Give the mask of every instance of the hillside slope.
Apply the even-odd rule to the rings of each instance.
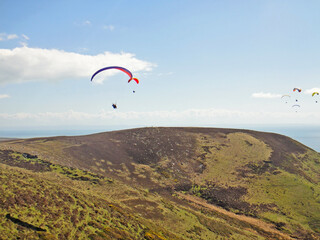
[[[151,239],[213,239],[217,237],[240,239],[287,239],[291,238],[320,239],[320,154],[290,138],[280,135],[246,130],[203,128],[143,128],[74,137],[58,137],[15,140],[0,143],[0,162],[6,165],[6,175],[13,175],[20,171],[27,175],[26,179],[53,184],[63,192],[67,192],[71,197],[78,194],[83,194],[83,199],[96,198],[117,205],[119,209],[124,209],[141,225],[139,238]],[[3,217],[8,213],[17,213],[24,207],[26,215],[28,206],[22,206],[16,203],[1,209]],[[16,189],[25,188],[37,193],[33,184],[25,186],[17,176],[17,182],[11,179]],[[147,229],[153,229],[153,223],[161,229],[148,238]],[[117,227],[131,234],[138,231]],[[39,216],[38,204],[33,203],[35,211]],[[21,191],[10,193],[19,198]],[[71,225],[66,224],[65,229],[71,229]],[[7,201],[8,197],[3,197],[2,201]],[[5,191],[12,190],[12,186]],[[71,194],[68,188],[73,189]]]

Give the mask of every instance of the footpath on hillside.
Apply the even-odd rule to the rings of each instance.
[[[178,193],[178,196],[183,199],[187,200],[187,201],[196,205],[201,206],[206,208],[220,213],[232,218],[249,223],[267,232],[278,235],[282,238],[285,239],[293,239],[293,238],[286,234],[274,228],[274,225],[270,224],[258,219],[242,215],[238,215],[232,212],[228,211],[224,209],[208,203],[204,200],[200,198],[194,196],[181,193]]]

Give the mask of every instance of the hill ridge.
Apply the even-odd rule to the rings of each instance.
[[[320,190],[319,186],[320,178],[320,154],[288,137],[278,134],[241,129],[167,127],[156,127],[152,128],[139,128],[86,135],[12,140],[0,143],[0,152],[13,151],[9,155],[17,161],[31,162],[27,155],[23,156],[23,152],[37,157],[38,163],[42,161],[57,165],[89,172],[112,180],[115,186],[120,183],[129,188],[138,189],[148,200],[143,200],[139,197],[134,201],[131,195],[120,191],[121,198],[129,200],[124,202],[115,197],[115,201],[125,205],[132,212],[142,211],[143,207],[150,208],[150,213],[145,216],[147,220],[157,215],[164,220],[163,214],[157,209],[164,204],[172,215],[171,206],[176,206],[180,204],[176,196],[180,196],[184,193],[202,198],[209,204],[217,205],[232,213],[244,215],[258,219],[272,225],[285,237],[318,239],[320,231]],[[165,199],[165,203],[155,203],[153,199],[148,198],[156,194]],[[200,224],[190,232],[195,235],[200,229],[211,229]],[[0,163],[4,163],[9,159],[3,155],[0,159]]]

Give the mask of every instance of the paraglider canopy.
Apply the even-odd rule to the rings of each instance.
[[[296,91],[300,92],[303,91],[299,88],[294,88],[293,91],[295,92]]]
[[[296,104],[291,107],[297,109],[297,107],[300,108],[300,105]],[[297,110],[296,111],[297,113]]]
[[[95,76],[99,73],[106,70],[113,69],[119,70],[127,74],[129,77],[128,83],[132,80],[137,81],[135,82],[139,83],[139,80],[137,78],[133,78],[133,76],[131,72],[127,69],[122,67],[116,66],[108,66],[110,67],[105,67],[100,69],[93,74],[91,78],[91,82]]]
[[[290,95],[284,95],[280,98],[283,99],[291,98],[290,97]],[[287,99],[286,102],[287,104]]]

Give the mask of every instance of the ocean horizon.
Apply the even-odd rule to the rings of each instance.
[[[224,128],[245,129],[259,131],[276,133],[287,136],[313,149],[318,152],[320,152],[320,126],[291,126],[269,125],[267,126],[263,125],[249,126],[245,125],[233,126],[218,126],[202,126],[205,127],[219,127]],[[144,126],[114,126],[116,127],[111,127],[92,129],[51,129],[10,129],[0,130],[0,138],[30,138],[43,137],[66,136],[76,136],[93,134],[103,132],[107,132],[111,131],[128,129],[133,128],[142,127]],[[195,126],[198,127],[203,127],[201,126]]]
[[[253,130],[276,133],[287,136],[309,147],[318,152],[320,152],[320,126],[269,126],[265,127],[259,126],[261,127],[256,127],[251,129]]]

